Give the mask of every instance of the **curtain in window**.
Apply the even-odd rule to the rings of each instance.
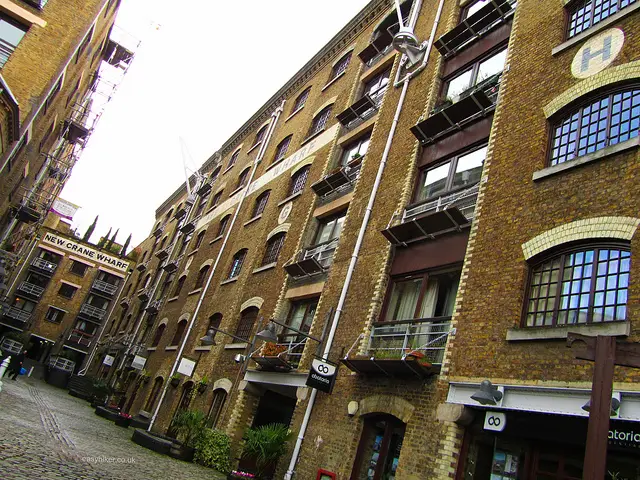
[[[389,306],[387,310],[387,321],[409,320],[414,318],[416,307],[422,284],[422,278],[394,284]]]

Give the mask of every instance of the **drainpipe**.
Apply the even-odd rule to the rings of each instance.
[[[366,231],[388,157],[410,81],[413,75],[409,74],[400,81],[402,89],[390,130],[387,139],[375,180],[361,225],[348,268],[334,317],[330,329],[322,358],[328,358],[344,306],[352,277]],[[312,389],[309,401],[303,419],[288,469],[284,476],[284,480],[292,480],[295,468],[317,395],[317,389]],[[440,1],[434,24],[428,44],[429,46],[422,65],[426,65],[438,22],[440,17],[444,0]],[[410,24],[413,29],[417,17],[419,3],[411,19]],[[398,72],[401,69],[399,65]]]
[[[279,107],[272,114],[270,123],[268,129],[250,173],[247,183],[243,190],[224,238],[217,256],[214,262],[198,300],[197,304],[182,341],[169,375],[170,378],[175,373],[179,364],[181,357],[194,325],[203,302],[223,253],[227,244],[234,225],[244,201],[247,196],[258,166],[263,158],[274,131],[279,118],[284,108],[284,100]],[[152,416],[149,426],[146,430],[151,431],[161,407],[169,385],[168,381],[164,383],[160,398]]]
[[[11,285],[8,287],[7,292],[12,292],[15,285],[20,277],[26,266],[31,255],[39,240],[37,235],[32,242],[30,249],[26,256],[20,258],[25,259],[22,263],[17,273],[13,277]]]

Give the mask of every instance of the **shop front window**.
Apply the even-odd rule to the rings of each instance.
[[[399,460],[405,432],[405,424],[398,419],[390,415],[376,415],[366,419],[359,445],[355,463],[350,480],[395,480]]]

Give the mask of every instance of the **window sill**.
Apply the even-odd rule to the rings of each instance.
[[[246,222],[244,224],[245,227],[255,222],[261,218],[262,218],[262,214],[260,214],[252,218]]]
[[[151,352],[156,351],[157,347],[148,347],[147,350],[149,352]]]
[[[330,80],[321,90],[323,92],[336,82],[346,74],[346,68],[345,70],[335,77]]]
[[[188,257],[195,255],[198,252],[199,248],[196,249],[187,254],[187,258]]]
[[[270,170],[278,165],[284,161],[286,157],[282,157],[282,158],[274,162],[268,166],[265,170],[265,172],[269,171]]]
[[[300,191],[295,193],[287,197],[277,204],[278,208],[279,207],[298,197],[302,195],[303,191],[303,190]]]
[[[223,237],[223,235],[220,235],[218,236],[211,241],[210,240],[209,245],[213,245],[212,244],[217,242],[221,240]]]
[[[211,351],[212,347],[212,346],[208,345],[210,346],[199,346],[194,348],[194,351],[199,352],[207,352]]]
[[[557,46],[552,49],[552,56],[557,55],[599,33],[617,23],[622,19],[630,15],[640,9],[640,3],[636,3],[631,6],[627,7],[613,15],[582,32]]]
[[[252,272],[253,274],[272,269],[276,267],[277,263],[278,262],[274,262],[262,266],[253,270]]]
[[[179,296],[175,296],[170,298],[168,298],[166,303],[174,302],[175,301],[179,299]]]
[[[243,189],[246,185],[241,185],[231,192],[229,196],[232,197]]]
[[[226,344],[224,347],[225,350],[231,350],[240,349],[244,350],[249,344],[246,342],[242,343],[236,343]]]
[[[177,351],[178,347],[177,345],[172,345],[174,346],[169,346],[165,347],[164,351]]]
[[[252,146],[247,152],[247,154],[251,153],[251,152],[262,144],[262,141],[260,141]]]
[[[327,129],[326,125],[325,128],[307,137],[301,142],[301,146],[303,146],[326,131]]]
[[[202,290],[202,288],[197,288],[199,289],[196,289],[192,291],[191,291],[186,295],[189,296],[200,293]]]
[[[506,341],[528,341],[539,340],[566,339],[569,332],[588,335],[617,336],[628,336],[630,333],[630,321],[622,322],[609,322],[597,324],[581,324],[568,326],[554,327],[530,327],[512,328],[507,331]]]
[[[297,113],[304,109],[304,104],[303,106],[294,111],[285,119],[285,123],[295,116]]]
[[[224,285],[232,283],[237,281],[238,280],[238,276],[235,277],[227,279],[220,283],[220,285]]]
[[[606,158],[631,149],[636,148],[640,145],[640,136],[639,136],[626,141],[597,151],[560,164],[545,168],[534,172],[533,177],[534,182],[565,171]]]
[[[233,169],[234,163],[233,165],[229,165],[222,173],[222,175],[224,175],[229,172],[229,171]]]

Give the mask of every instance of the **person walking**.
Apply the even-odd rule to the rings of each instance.
[[[9,366],[8,371],[10,372],[8,376],[15,381],[17,376],[19,375],[27,352],[26,349],[17,355],[11,357]]]

